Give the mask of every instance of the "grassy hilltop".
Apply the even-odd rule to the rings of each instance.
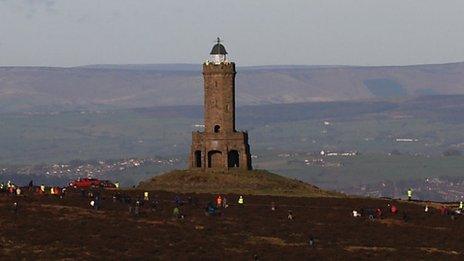
[[[340,196],[341,194],[322,190],[314,186],[304,182],[284,177],[264,170],[242,171],[218,172],[207,172],[187,170],[177,170],[158,176],[154,177],[147,181],[141,182],[138,187],[139,189],[152,190],[159,190],[186,193],[219,193],[223,194],[232,193],[250,195],[298,196],[306,197],[325,196]]]

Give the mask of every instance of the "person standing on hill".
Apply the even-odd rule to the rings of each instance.
[[[152,212],[155,212],[158,206],[158,202],[156,200],[152,200],[150,204],[150,208]]]
[[[210,201],[207,205],[205,209],[205,214],[208,216],[215,216],[217,212],[217,208],[214,203]]]
[[[19,206],[17,202],[14,202],[12,206],[12,210],[15,215],[18,215],[19,210]]]
[[[448,207],[444,206],[446,205],[441,205],[440,210],[441,215],[448,215],[449,213]]]
[[[244,204],[244,200],[243,196],[239,196],[238,202],[239,206],[243,206]]]
[[[99,195],[97,195],[97,197],[96,195],[94,199],[95,201],[95,210],[99,211],[98,210],[100,209],[101,205],[101,199]]]
[[[135,217],[139,217],[140,216],[140,212],[141,202],[142,201],[138,200],[135,202],[134,211],[134,215]]]
[[[409,188],[407,192],[408,200],[409,201],[413,200],[412,199],[413,192],[412,188]]]
[[[311,233],[309,236],[309,244],[310,248],[315,248],[315,239],[313,235]]]
[[[172,215],[173,213],[173,218],[175,218],[179,219],[181,215],[181,212],[179,207],[177,205],[173,210]]]
[[[293,220],[294,219],[293,212],[290,210],[288,210],[288,217],[287,215],[288,220]]]
[[[12,195],[10,196],[14,195],[16,190],[15,190],[14,186],[10,186],[8,189],[9,195]]]
[[[402,218],[404,222],[409,222],[410,218],[407,212],[405,211],[403,211],[403,215]]]
[[[182,205],[182,201],[178,195],[176,195],[174,199],[175,204],[178,206]]]

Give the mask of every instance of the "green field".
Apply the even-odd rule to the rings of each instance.
[[[0,163],[39,163],[64,162],[76,159],[113,159],[131,157],[176,156],[185,157],[189,149],[192,130],[197,130],[193,125],[202,123],[201,114],[190,115],[176,114],[172,107],[172,113],[168,111],[162,114],[149,111],[123,110],[100,112],[69,112],[31,115],[23,114],[0,114]],[[274,155],[282,152],[314,152],[322,150],[337,151],[358,151],[364,154],[386,154],[393,151],[397,151],[403,154],[417,154],[437,156],[450,148],[461,149],[464,143],[464,122],[448,122],[435,119],[426,119],[422,117],[397,119],[392,117],[363,115],[356,118],[330,117],[325,118],[293,119],[277,116],[269,121],[253,120],[252,112],[245,112],[238,120],[238,127],[249,131],[252,153],[260,155]],[[396,138],[410,138],[418,140],[413,142],[397,142]],[[331,123],[325,126],[324,121]]]
[[[0,163],[40,163],[65,162],[75,159],[114,159],[130,157],[147,157],[163,155],[183,154],[190,138],[190,131],[193,121],[184,118],[164,119],[147,117],[128,111],[116,111],[103,113],[85,113],[75,112],[41,115],[0,115]]]

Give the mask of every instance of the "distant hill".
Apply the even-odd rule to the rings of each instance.
[[[76,68],[93,69],[106,69],[113,70],[111,69],[122,70],[130,70],[151,71],[163,71],[165,72],[170,71],[179,72],[184,71],[197,72],[201,72],[201,64],[119,64],[121,65],[115,64],[97,64],[93,65],[87,65],[78,67]]]
[[[192,105],[201,105],[203,100],[201,65],[185,64],[156,64],[152,65],[94,65],[70,68],[26,67],[0,67],[0,112],[50,110],[65,110],[85,108],[131,108],[161,106]],[[273,66],[239,67],[237,77],[237,100],[240,105],[287,103],[323,101],[346,101],[371,99],[380,100],[432,95],[464,94],[464,63],[383,67],[326,66]]]

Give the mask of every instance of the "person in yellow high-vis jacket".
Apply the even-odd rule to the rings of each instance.
[[[409,202],[410,200],[411,202],[412,198],[413,191],[410,187],[407,192],[408,200]]]
[[[243,206],[244,202],[244,200],[243,196],[239,196],[238,203],[240,206]]]

